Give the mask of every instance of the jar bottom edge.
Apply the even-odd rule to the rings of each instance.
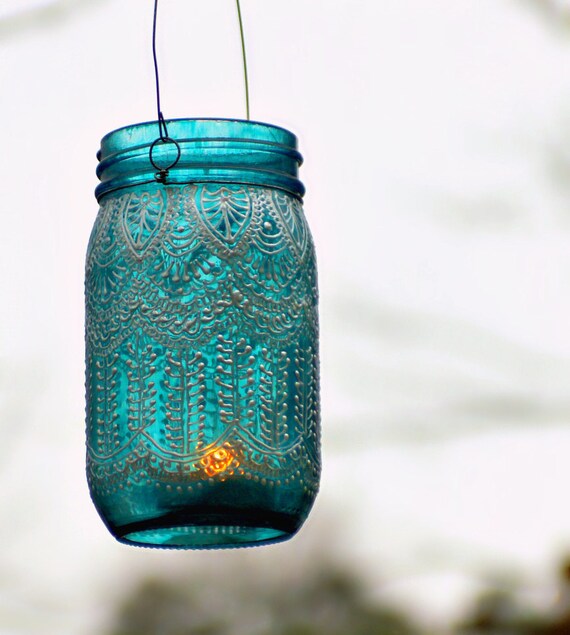
[[[297,532],[301,524],[296,517],[278,513],[264,514],[263,512],[245,513],[241,510],[231,514],[224,514],[223,519],[217,515],[200,514],[190,518],[187,512],[182,513],[172,512],[163,516],[134,523],[118,528],[111,528],[113,535],[122,543],[134,546],[179,549],[221,549],[260,546],[278,543],[289,539]]]

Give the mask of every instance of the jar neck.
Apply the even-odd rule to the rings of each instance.
[[[108,134],[102,139],[98,159],[97,175],[101,182],[94,192],[98,200],[115,191],[157,181],[157,166],[168,166],[175,161],[178,147],[181,153],[178,162],[168,170],[165,182],[170,185],[201,182],[234,183],[279,188],[301,199],[306,189],[298,178],[299,167],[302,163],[302,157],[298,151],[296,136],[282,128],[268,124],[239,120],[209,119],[179,119],[167,121],[168,136],[177,143],[156,143],[152,152],[154,167],[150,159],[151,146],[159,137],[157,122],[140,123],[118,129]]]

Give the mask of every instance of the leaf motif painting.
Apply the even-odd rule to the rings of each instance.
[[[233,247],[239,242],[249,226],[252,216],[252,207],[251,200],[245,188],[225,186],[203,186],[198,193],[199,200],[198,207],[201,211],[204,223],[214,236],[228,247]]]
[[[147,250],[158,233],[164,217],[166,205],[164,199],[163,194],[160,190],[152,192],[133,193],[129,198],[122,215],[123,230],[129,246],[136,256],[141,257]]]

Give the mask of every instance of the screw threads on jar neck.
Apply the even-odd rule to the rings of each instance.
[[[304,186],[298,178],[298,171],[303,159],[297,149],[297,138],[285,129],[262,123],[238,120],[208,119],[179,119],[168,122],[169,135],[180,146],[180,159],[169,172],[165,183],[174,185],[196,182],[236,183],[279,188],[301,198],[304,193]],[[156,122],[148,122],[125,127],[111,132],[103,138],[98,156],[99,162],[97,174],[101,182],[95,192],[98,200],[113,192],[156,180],[156,169],[150,161],[149,152],[152,145],[156,140]],[[171,144],[157,145],[154,155],[154,162],[169,164],[172,158],[170,154],[175,151]]]

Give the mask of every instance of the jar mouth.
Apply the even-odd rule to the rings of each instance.
[[[207,118],[185,118],[166,120],[169,142],[161,143],[158,123],[153,121],[124,126],[104,135],[98,154],[97,175],[101,182],[94,191],[98,200],[112,192],[139,185],[158,182],[160,168],[167,168],[164,182],[170,186],[201,182],[235,183],[280,188],[300,198],[304,195],[305,189],[298,177],[298,171],[303,159],[298,150],[297,137],[287,129],[274,125],[250,120]]]

